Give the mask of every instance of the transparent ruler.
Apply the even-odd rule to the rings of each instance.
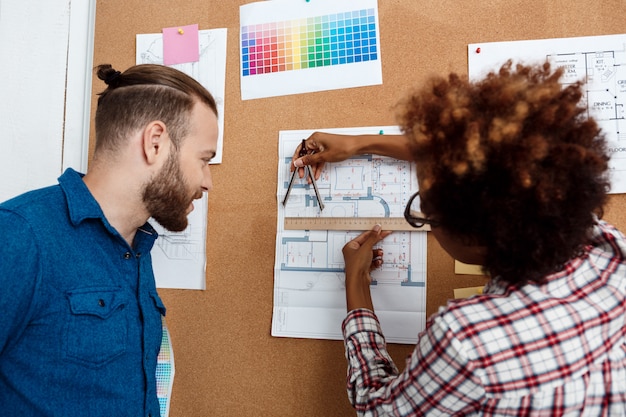
[[[367,217],[285,217],[284,222],[284,230],[339,230],[362,231],[370,230],[375,224],[380,224],[383,230],[404,231],[426,231],[430,230],[430,225],[425,225],[420,228],[412,227],[403,217],[393,218]]]

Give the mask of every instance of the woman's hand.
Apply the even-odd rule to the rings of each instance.
[[[292,160],[293,161],[292,170],[297,168],[300,178],[304,178],[304,166],[310,165],[316,180],[320,178],[322,170],[326,162],[338,162],[347,159],[355,154],[355,136],[334,134],[319,132],[314,132],[305,142],[307,154],[299,158],[300,146],[295,150]]]
[[[347,309],[350,311],[357,308],[367,308],[373,311],[373,306],[370,291],[371,271],[381,266],[383,262],[382,257],[383,253],[382,249],[373,249],[374,245],[392,233],[391,231],[382,231],[381,225],[375,225],[372,230],[364,232],[349,242],[344,246],[342,251],[345,263],[346,291]]]

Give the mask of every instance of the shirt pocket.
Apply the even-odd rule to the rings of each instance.
[[[166,314],[166,308],[164,304],[159,296],[157,292],[152,291],[151,293],[150,291],[150,296],[152,297],[153,301],[158,312],[159,312],[161,316],[165,316]]]
[[[66,358],[90,367],[100,367],[126,352],[128,333],[128,318],[124,311],[127,303],[127,298],[119,287],[100,287],[75,290],[66,292],[68,298],[70,311],[65,339],[66,345],[64,350]]]
[[[150,322],[154,324],[148,327],[154,331],[147,332],[150,338],[149,340],[155,348],[154,354],[158,356],[163,340],[163,334],[165,323],[163,319],[166,313],[166,309],[162,301],[156,292],[150,292],[150,296],[153,302],[155,309],[158,314],[150,315]],[[147,321],[147,317],[143,319]]]

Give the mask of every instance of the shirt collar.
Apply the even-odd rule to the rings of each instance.
[[[84,174],[78,172],[69,167],[58,179],[59,184],[65,195],[67,203],[70,219],[73,225],[77,225],[86,219],[93,218],[98,218],[105,219],[104,214],[100,206],[91,193],[83,180]]]
[[[71,168],[67,168],[65,172],[58,178],[59,184],[65,195],[71,222],[75,226],[87,219],[101,219],[107,226],[109,224],[99,204],[95,199],[86,185],[83,180],[84,174],[78,172]],[[157,236],[156,230],[147,222],[137,230],[141,233]]]

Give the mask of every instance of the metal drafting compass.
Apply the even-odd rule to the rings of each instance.
[[[320,196],[313,173],[309,165],[304,166],[305,172],[305,177],[308,176],[313,186],[320,210],[324,210],[324,205]],[[290,179],[285,197],[283,201],[283,205],[285,205],[290,194],[293,184],[295,178],[298,172],[297,167],[293,172]],[[301,148],[298,154],[299,158],[307,155],[306,145],[305,144],[305,139],[302,140]]]

